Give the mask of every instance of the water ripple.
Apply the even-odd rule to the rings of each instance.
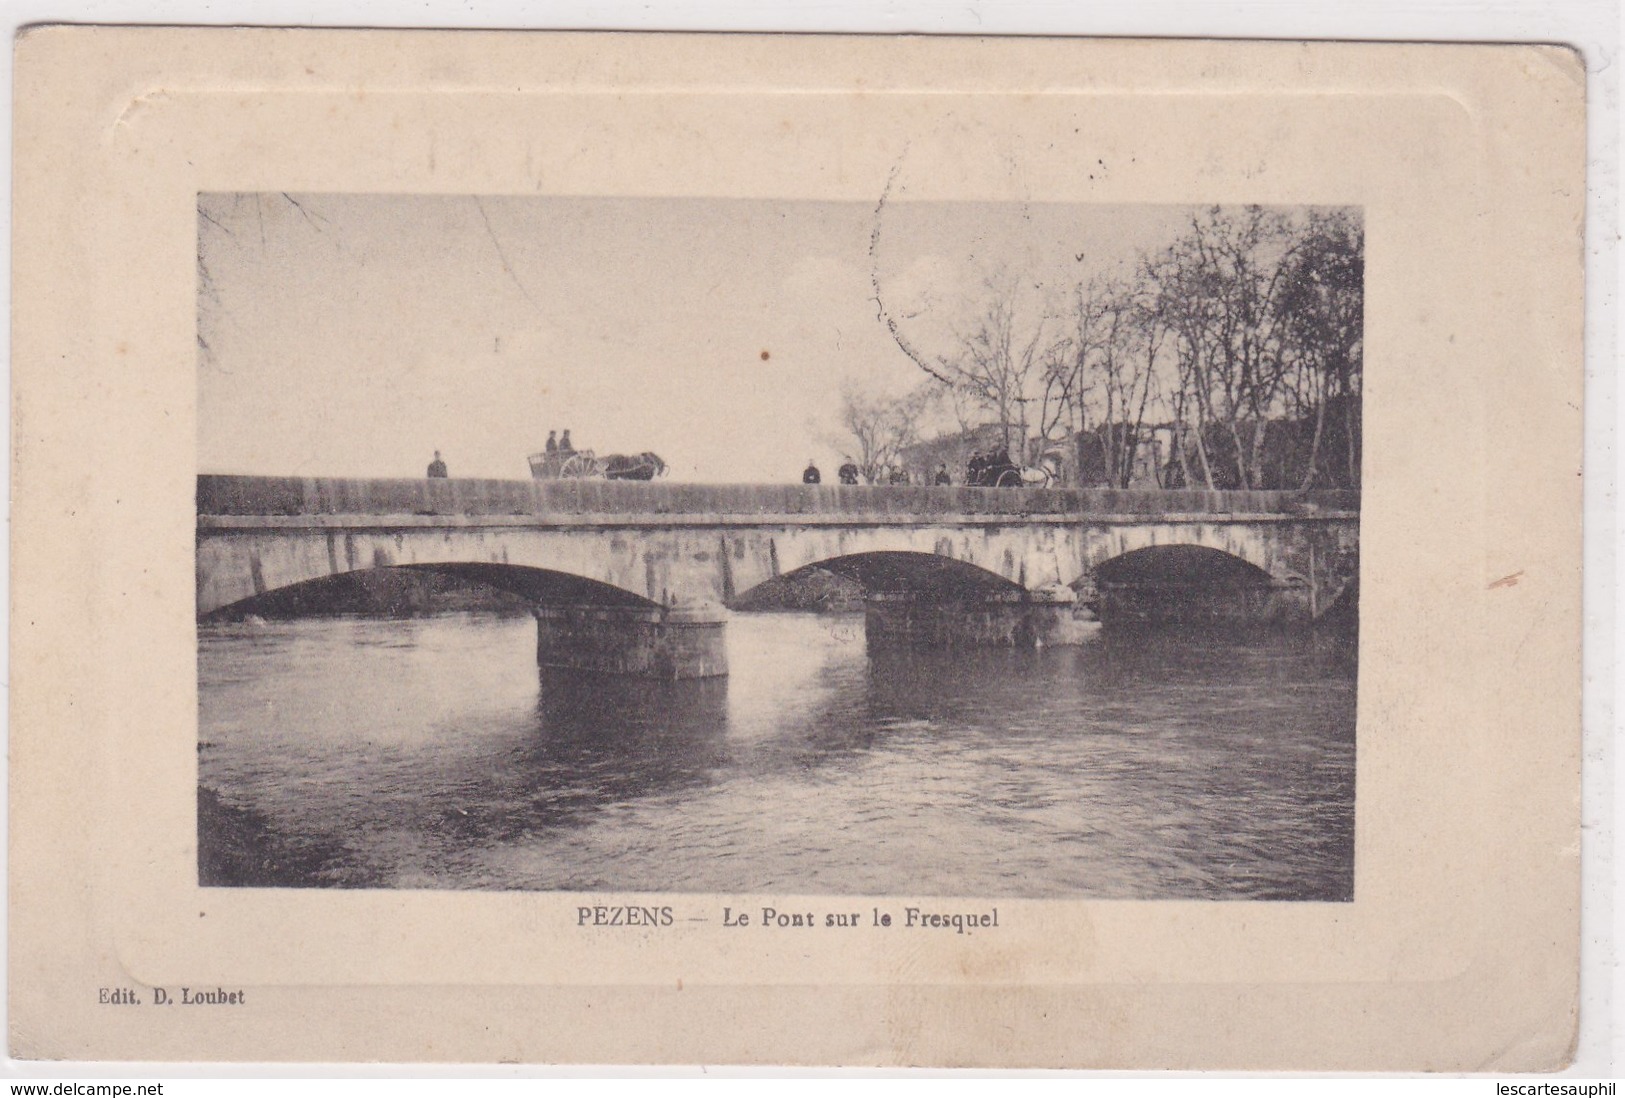
[[[204,848],[249,819],[306,885],[336,887],[671,890],[1177,898],[1349,899],[1353,881],[1354,679],[1348,658],[1302,639],[1098,635],[1083,647],[1040,651],[866,652],[820,618],[792,615],[735,615],[729,627],[730,679],[678,684],[585,680],[537,672],[530,620],[459,614],[402,621],[347,619],[199,627],[200,780],[225,806],[199,826]]]

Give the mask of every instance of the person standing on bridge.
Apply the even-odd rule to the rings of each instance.
[[[802,475],[802,483],[809,485],[816,485],[821,483],[821,475],[812,458],[809,458],[808,464]]]
[[[427,478],[442,479],[449,477],[446,463],[442,460],[441,453],[436,449],[432,460],[427,469]]]
[[[934,484],[938,486],[944,486],[951,485],[951,478],[945,462],[939,463],[939,467],[935,475]]]

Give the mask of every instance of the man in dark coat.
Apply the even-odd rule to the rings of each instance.
[[[859,470],[855,463],[848,460],[838,468],[838,481],[844,485],[857,485],[859,477]]]
[[[574,452],[574,448],[571,439],[570,429],[564,429],[558,444],[558,452],[562,455],[566,455]]]
[[[558,451],[559,445],[556,437],[557,431],[550,430],[546,441],[545,448],[546,453],[553,454]]]
[[[946,463],[940,463],[934,479],[934,484],[940,486],[951,485],[951,477],[947,468]]]
[[[441,457],[441,453],[437,450],[434,454],[433,460],[427,468],[427,477],[439,479],[448,478],[447,466]]]
[[[821,476],[820,472],[814,463],[813,459],[809,458],[808,464],[802,475],[802,480],[803,484],[815,485],[821,483]]]

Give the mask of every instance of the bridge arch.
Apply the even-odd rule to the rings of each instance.
[[[745,609],[773,599],[774,595],[822,571],[855,582],[867,594],[908,595],[928,601],[939,598],[945,601],[1015,595],[1025,590],[1020,584],[985,567],[938,553],[915,550],[879,549],[845,553],[809,562],[781,575],[763,581],[735,596],[730,605]]]
[[[314,580],[392,568],[416,568],[476,581],[538,601],[564,601],[578,592],[599,605],[657,606],[665,594],[657,578],[628,557],[607,562],[585,539],[525,536],[522,532],[503,529],[449,530],[384,528],[369,530],[302,528],[273,531],[235,531],[197,539],[197,614],[200,618],[259,596]]]
[[[1085,551],[1085,562],[1089,569],[1096,572],[1109,561],[1148,549],[1182,546],[1212,550],[1246,563],[1279,580],[1291,578],[1290,570],[1281,558],[1278,542],[1270,528],[1258,524],[1183,522],[1178,524],[1166,523],[1124,524],[1095,530]]]
[[[513,595],[532,605],[589,605],[636,608],[657,607],[657,603],[613,585],[569,573],[523,565],[473,562],[419,563],[344,571],[288,583],[224,603],[200,614],[207,617],[230,617],[247,613],[293,613],[316,612],[335,607],[375,609],[397,604],[402,609],[413,609],[413,601],[428,593],[421,587],[392,582],[408,576],[446,577]]]
[[[443,562],[401,565],[402,570],[425,572],[453,577],[502,590],[540,604],[568,605],[581,604],[635,607],[657,607],[659,603],[615,585],[569,572],[523,564],[476,562]]]
[[[969,585],[979,592],[1027,590],[1072,584],[1083,569],[1084,529],[1075,522],[1012,523],[894,523],[788,526],[731,532],[723,538],[724,580],[718,588],[722,601],[732,606],[763,583],[816,568],[851,576],[874,592],[886,588],[919,589],[924,576],[958,589]]]
[[[1189,624],[1299,619],[1307,593],[1305,583],[1291,579],[1282,580],[1258,564],[1220,548],[1176,542],[1134,549],[1100,562],[1094,569],[1094,602],[1101,620],[1109,624],[1156,623]]]
[[[1267,586],[1274,582],[1273,577],[1262,567],[1233,554],[1206,546],[1178,543],[1166,545],[1155,545],[1130,551],[1102,562],[1095,569],[1096,584],[1188,586],[1237,585]]]

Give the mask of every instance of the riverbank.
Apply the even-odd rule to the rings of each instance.
[[[291,843],[279,835],[262,813],[226,804],[215,790],[201,785],[198,790],[198,882],[201,887],[310,887],[324,884],[358,886],[354,872],[334,872],[334,867],[344,866],[346,851],[336,842]]]

